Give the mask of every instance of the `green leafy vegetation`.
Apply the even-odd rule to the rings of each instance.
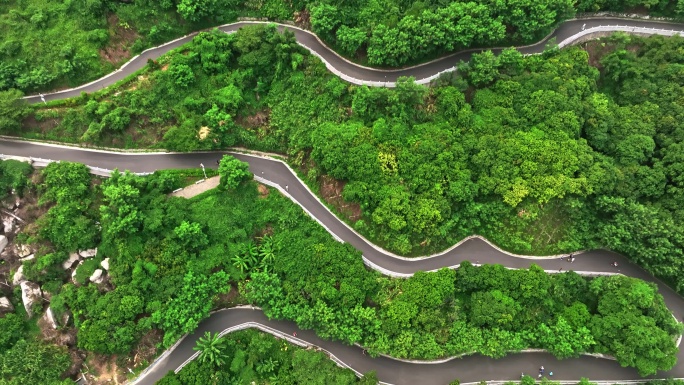
[[[163,385],[197,385],[210,383],[214,381],[221,383],[262,383],[291,385],[300,384],[324,385],[331,384],[354,384],[375,385],[378,380],[372,371],[359,380],[351,369],[342,369],[330,360],[325,353],[305,350],[264,333],[249,330],[231,333],[223,337],[212,336],[200,344],[203,353],[195,360],[188,364],[177,374],[171,372],[156,384]],[[225,359],[220,362],[203,358],[207,348],[206,341],[211,341],[215,345],[221,345],[215,351]]]
[[[215,366],[221,366],[225,364],[227,359],[224,352],[227,340],[220,337],[218,333],[213,334],[210,332],[206,332],[204,336],[199,338],[196,345],[193,349],[200,352],[199,356],[197,358],[200,364],[208,363]]]
[[[252,179],[253,175],[248,170],[248,164],[237,159],[231,156],[224,155],[219,164],[218,171],[220,178],[219,188],[222,190],[231,189],[236,189],[240,183]]]
[[[4,198],[8,195],[15,194],[20,197],[22,196],[26,188],[30,186],[30,182],[28,177],[32,172],[33,169],[29,163],[13,160],[8,160],[0,162],[0,199]]]
[[[80,266],[75,278],[84,284],[54,284],[70,279],[60,267],[70,249],[68,244],[53,244],[54,254],[40,254],[27,264],[26,272],[51,295],[51,308],[58,318],[67,311],[74,315],[78,348],[97,353],[128,354],[143,336],[158,328],[165,333],[159,346],[169,347],[182,335],[194,330],[232,287],[249,276],[240,297],[263,308],[269,317],[295,320],[301,328],[313,329],[322,337],[367,346],[371,354],[386,353],[394,356],[427,359],[477,352],[496,358],[529,347],[546,348],[561,359],[589,351],[613,354],[622,365],[636,367],[643,375],[673,367],[675,360],[674,338],[682,327],[673,319],[654,285],[622,276],[585,279],[574,273],[547,274],[534,265],[528,270],[511,271],[497,265],[478,267],[465,263],[457,270],[444,269],[433,273],[419,273],[407,280],[386,278],[366,269],[358,251],[337,241],[291,201],[273,191],[256,189],[256,182],[241,183],[228,190],[215,189],[189,200],[165,196],[173,184],[169,176],[182,177],[174,173],[144,177],[118,173],[98,184],[83,177],[83,166],[62,161],[43,170],[43,199],[56,201],[55,208],[63,198],[88,203],[86,211],[64,221],[78,221],[80,215],[91,216],[100,223],[98,253]],[[106,284],[96,285],[84,280],[104,257],[111,259]],[[232,376],[244,367],[235,363]],[[37,241],[43,238],[39,233],[29,235]],[[47,212],[45,221],[55,220]]]
[[[23,339],[20,339],[9,348],[0,352],[0,380],[3,384],[12,385],[17,385],[30,383],[35,384],[58,385],[70,385],[74,383],[69,379],[60,380],[61,374],[69,367],[70,361],[69,356],[64,349],[48,344],[41,342],[30,342]]]
[[[534,254],[604,246],[623,253],[682,291],[682,243],[680,181],[682,95],[681,72],[683,39],[615,37],[588,46],[524,57],[512,50],[478,55],[429,89],[402,78],[395,89],[351,86],[332,76],[287,35],[278,34],[274,27],[259,26],[228,35],[218,32],[203,32],[188,46],[160,60],[117,93],[80,98],[53,109],[40,108],[30,117],[41,125],[28,135],[121,146],[160,146],[176,150],[219,149],[238,144],[257,149],[288,152],[290,161],[325,198],[324,183],[340,183],[342,203],[355,205],[359,213],[347,218],[359,231],[389,249],[406,254],[427,254],[477,232],[510,250]],[[293,320],[323,337],[368,346],[370,353],[415,358],[432,358],[477,352],[494,358],[529,347],[543,347],[562,359],[587,351],[613,354],[622,365],[635,367],[644,375],[671,368],[675,362],[673,337],[681,330],[652,285],[625,277],[583,278],[573,273],[547,275],[534,265],[529,270],[509,271],[499,266],[474,267],[466,263],[460,269],[418,274],[407,280],[388,279],[365,269],[358,251],[337,242],[293,204],[272,190],[258,192],[245,165],[227,156],[212,172],[221,176],[221,188],[188,200],[165,196],[200,172],[162,172],[146,178],[118,172],[105,181],[92,180],[85,166],[63,162],[47,166],[39,183],[40,203],[49,209],[26,238],[47,244],[26,267],[26,274],[52,295],[51,306],[58,316],[70,311],[78,332],[78,347],[96,353],[127,354],[152,330],[164,331],[158,346],[169,346],[208,315],[235,285],[249,277],[241,297],[263,307],[269,317]],[[98,246],[98,256],[80,266],[74,286],[60,266],[69,252]],[[0,178],[6,192],[29,185],[25,166],[3,162]],[[4,321],[12,332],[3,343],[20,356],[30,349],[11,319]],[[10,92],[0,107],[12,112],[2,129],[12,133],[24,112],[15,115],[17,93]],[[112,261],[105,286],[87,283],[87,277],[104,257]],[[226,378],[256,375],[242,373],[245,353],[229,353],[231,366]],[[45,365],[46,371],[22,382],[49,383],[48,378],[58,378],[56,369]],[[212,359],[196,363],[191,376],[203,376]],[[308,368],[297,375],[317,375]]]
[[[384,353],[399,358],[435,359],[447,356],[477,353],[496,358],[530,347],[546,349],[559,358],[575,357],[584,352],[613,354],[622,365],[636,367],[643,376],[675,365],[677,350],[673,338],[682,329],[665,306],[654,285],[620,276],[585,279],[572,272],[550,275],[534,265],[528,270],[508,270],[499,265],[475,267],[466,262],[458,270],[443,269],[434,273],[419,272],[409,279],[376,278],[364,269],[358,252],[344,251],[346,247],[332,243],[321,244],[312,239],[311,247],[296,252],[283,249],[277,256],[274,273],[254,273],[245,288],[246,298],[262,307],[269,317],[295,320],[301,328],[316,330],[320,337],[365,345],[372,354]],[[660,348],[646,348],[654,343]]]
[[[464,48],[530,42],[546,35],[560,22],[582,12],[637,10],[655,15],[681,18],[684,14],[684,2],[680,0],[637,0],[621,1],[583,0],[578,2],[545,0],[533,2],[514,0],[496,2],[485,0],[451,2],[440,0],[414,1],[398,0],[359,2],[355,1],[301,0],[286,2],[278,0],[253,1],[249,0],[172,0],[156,1],[78,0],[46,3],[40,0],[8,0],[0,3],[0,33],[3,37],[0,52],[0,91],[15,88],[27,92],[80,85],[110,72],[129,58],[147,47],[165,42],[192,31],[233,21],[239,16],[265,17],[273,20],[296,21],[298,25],[310,28],[332,47],[347,55],[374,65],[400,65],[414,62]]]
[[[137,143],[141,146],[160,146],[175,150],[219,149],[234,145],[290,154],[290,159],[316,191],[337,180],[341,191],[333,198],[320,191],[334,207],[353,207],[351,213],[342,213],[358,231],[384,247],[406,255],[427,254],[444,248],[473,233],[482,234],[508,250],[528,254],[556,253],[603,246],[624,253],[681,291],[681,239],[678,158],[681,105],[679,67],[682,38],[643,38],[622,36],[590,44],[591,55],[577,47],[526,58],[510,49],[497,56],[487,52],[460,66],[460,75],[446,75],[431,89],[401,78],[396,89],[351,86],[330,75],[323,66],[294,43],[291,36],[278,34],[273,27],[257,26],[229,36],[219,32],[201,33],[183,52],[168,55],[128,88],[101,100],[86,99],[57,111],[37,110],[35,119],[56,125],[44,134],[25,126],[29,136],[80,141],[89,130],[87,111],[126,109],[132,121],[124,131],[100,131],[100,136],[89,136],[89,142],[102,145]],[[189,66],[193,79],[178,75],[177,66]]]

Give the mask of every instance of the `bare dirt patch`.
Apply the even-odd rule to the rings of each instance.
[[[238,305],[238,301],[240,297],[238,289],[234,286],[230,286],[229,291],[225,293],[220,294],[216,297],[214,301],[214,305],[215,309],[222,309],[232,307]]]
[[[304,10],[300,11],[294,12],[293,17],[296,26],[300,28],[306,29],[310,29],[311,27],[310,19],[310,15],[308,10]]]
[[[615,49],[615,44],[607,44],[603,41],[597,40],[594,40],[581,44],[581,47],[589,54],[588,64],[602,71],[603,66],[601,65],[600,61],[603,57],[611,52]]]
[[[126,381],[125,369],[121,368],[117,363],[117,356],[109,356],[96,354],[89,358],[86,364],[85,376],[89,385],[122,384]]]
[[[159,346],[163,338],[163,334],[160,330],[153,329],[143,336],[138,344],[128,356],[106,355],[102,355],[94,354],[89,358],[84,371],[89,385],[99,385],[124,384],[127,380],[128,369],[132,369],[136,367],[149,365],[155,358],[157,354],[157,346]]]
[[[132,352],[133,357],[132,360],[132,365],[136,367],[140,365],[146,366],[154,360],[157,354],[158,349],[157,346],[160,346],[163,339],[163,333],[157,329],[153,329],[142,337],[138,344]],[[128,358],[129,362],[132,359]]]
[[[258,112],[253,115],[238,118],[237,123],[248,129],[258,128],[267,125],[270,119],[270,110],[264,110]]]
[[[131,57],[130,47],[140,36],[135,30],[126,23],[120,21],[117,15],[111,14],[107,19],[109,27],[110,39],[108,46],[101,50],[99,53],[102,59],[112,64],[117,65],[123,61]]]
[[[320,179],[320,194],[327,203],[333,205],[337,210],[339,212],[351,221],[356,221],[362,218],[362,211],[359,204],[345,201],[341,194],[346,183],[336,180],[329,176],[322,176]]]
[[[32,131],[39,131],[43,134],[46,134],[51,131],[59,125],[61,119],[55,118],[50,118],[38,120],[36,119],[34,114],[31,114],[22,120],[22,127],[28,128]]]
[[[258,184],[257,189],[259,194],[259,198],[263,199],[269,196],[269,192],[268,188],[264,185],[262,184]]]

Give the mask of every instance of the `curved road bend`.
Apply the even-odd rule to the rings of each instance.
[[[482,49],[463,51],[414,67],[392,70],[384,70],[365,67],[352,63],[342,58],[319,41],[313,33],[281,24],[278,29],[292,31],[299,43],[314,51],[339,72],[359,80],[381,82],[395,82],[400,76],[413,76],[417,80],[424,79],[455,66],[462,60],[467,62],[474,53],[482,51]],[[684,24],[634,19],[626,19],[607,17],[598,17],[569,20],[563,23],[551,34],[546,38],[535,44],[517,49],[524,54],[542,53],[548,40],[555,38],[558,43],[580,32],[584,28],[589,29],[594,27],[616,25],[641,28],[652,28],[684,31]],[[79,96],[81,92],[92,93],[115,83],[145,66],[148,59],[155,59],[169,51],[191,41],[197,32],[178,39],[161,46],[145,51],[130,61],[123,67],[98,80],[76,88],[43,95],[46,101],[62,99]],[[259,23],[269,24],[267,22],[239,22],[218,27],[222,31],[229,33],[234,32],[242,27]],[[41,101],[39,94],[23,98],[30,103],[36,103]],[[494,53],[500,52],[501,48],[493,48]]]
[[[261,311],[234,309],[216,313],[206,320],[168,356],[154,367],[139,383],[152,384],[167,372],[176,368],[195,352],[191,350],[197,340],[207,329],[216,332],[249,321],[254,321],[280,330],[287,334],[297,331],[299,338],[324,348],[361,373],[376,369],[381,381],[394,384],[444,384],[457,378],[464,382],[487,380],[518,380],[520,372],[533,373],[542,364],[553,372],[555,380],[578,380],[580,376],[595,380],[624,380],[640,378],[635,370],[620,367],[616,362],[590,357],[558,361],[549,354],[543,353],[515,354],[496,360],[476,355],[440,364],[410,364],[386,358],[373,359],[363,355],[358,348],[320,339],[311,331],[299,330],[293,322],[267,320]],[[384,269],[394,272],[408,274],[421,270],[428,271],[447,266],[454,266],[465,260],[475,263],[497,263],[514,268],[526,268],[535,263],[550,271],[566,270],[571,268],[576,271],[621,273],[656,283],[668,306],[678,320],[684,316],[684,300],[671,289],[622,256],[608,251],[592,251],[578,255],[573,264],[557,259],[541,259],[533,260],[511,256],[478,239],[473,239],[448,252],[427,258],[409,260],[401,259],[378,250],[344,224],[323,205],[282,162],[242,154],[231,154],[249,164],[251,172],[283,187],[288,186],[288,192],[296,202],[304,207],[341,239],[359,249],[368,260]],[[0,154],[81,162],[95,167],[128,169],[134,172],[151,172],[159,169],[178,168],[196,168],[201,163],[213,166],[222,153],[186,153],[128,154],[16,141],[0,140]],[[672,371],[657,374],[657,378],[684,377],[684,352],[680,352],[677,365]],[[612,261],[618,261],[618,269],[611,265]]]

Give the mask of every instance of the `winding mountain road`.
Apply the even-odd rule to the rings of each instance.
[[[362,354],[360,348],[318,338],[313,332],[298,329],[293,322],[268,320],[261,311],[248,309],[230,309],[215,313],[201,324],[195,332],[189,335],[173,350],[153,364],[135,383],[142,384],[153,384],[170,370],[175,370],[195,353],[192,349],[197,339],[207,331],[218,332],[249,323],[257,323],[282,332],[285,337],[296,331],[298,340],[323,348],[359,373],[376,370],[381,381],[392,384],[445,384],[457,378],[464,382],[474,382],[482,380],[517,380],[521,372],[532,373],[541,365],[554,372],[554,380],[579,380],[580,376],[595,380],[629,380],[641,378],[635,370],[621,367],[614,361],[587,356],[560,361],[545,353],[518,353],[496,360],[478,355],[469,356],[441,363],[408,363],[384,357],[372,358]],[[422,258],[410,259],[398,257],[375,246],[351,229],[328,210],[282,161],[254,155],[230,153],[236,157],[249,163],[250,171],[264,182],[278,188],[298,204],[337,238],[352,245],[361,251],[366,264],[386,274],[397,276],[408,276],[419,270],[425,271],[454,266],[465,260],[475,263],[498,263],[513,268],[527,268],[534,262],[550,272],[557,272],[560,268],[597,274],[620,273],[656,283],[667,304],[677,319],[684,317],[684,299],[671,289],[622,256],[608,251],[591,251],[578,254],[573,264],[556,257],[538,257],[516,256],[502,251],[480,238],[469,239],[443,253]],[[119,168],[141,173],[170,168],[197,168],[200,164],[213,165],[223,153],[214,152],[200,153],[150,153],[138,154],[113,152],[10,140],[0,140],[0,154],[24,157],[36,157],[79,162],[105,169]],[[654,378],[684,378],[684,353],[680,352],[677,366],[669,372],[657,374]],[[620,265],[616,268],[611,265],[614,260]]]
[[[541,364],[554,373],[553,380],[578,380],[583,376],[593,380],[626,381],[641,378],[635,370],[621,367],[614,361],[587,356],[560,361],[545,353],[518,353],[499,360],[474,355],[439,363],[410,363],[384,357],[374,358],[362,354],[360,348],[320,339],[311,331],[299,330],[293,322],[268,320],[261,311],[241,308],[219,311],[201,323],[195,332],[187,336],[171,351],[167,352],[136,380],[137,384],[153,384],[170,370],[175,370],[195,353],[192,349],[197,339],[207,331],[218,332],[256,325],[274,334],[291,339],[290,334],[295,331],[300,344],[312,344],[329,352],[338,360],[359,373],[375,370],[382,382],[393,384],[445,384],[455,379],[465,383],[483,380],[518,380],[521,372],[534,374]],[[580,254],[572,265],[557,258],[516,256],[502,251],[480,238],[469,239],[440,254],[423,258],[409,259],[398,257],[375,246],[337,219],[283,162],[251,155],[232,153],[236,157],[249,163],[251,172],[262,181],[278,188],[297,203],[338,239],[349,243],[361,251],[367,265],[384,273],[395,276],[409,276],[418,270],[429,271],[444,267],[453,267],[466,260],[476,263],[498,263],[513,268],[527,268],[534,262],[552,273],[561,269],[592,273],[620,273],[656,283],[675,317],[680,320],[684,315],[684,300],[671,289],[620,255],[607,251],[591,251]],[[197,168],[201,162],[212,166],[222,153],[158,153],[130,154],[0,139],[0,154],[15,156],[74,161],[105,169],[127,169],[138,173],[170,168]],[[349,82],[391,87],[399,76],[412,76],[424,83],[443,72],[452,70],[459,61],[468,59],[476,50],[457,53],[419,66],[395,70],[385,70],[363,67],[345,60],[329,49],[309,32],[281,24],[278,28],[294,31],[297,41],[323,60],[330,70]],[[550,39],[567,43],[584,34],[612,30],[630,32],[684,35],[684,25],[643,20],[602,17],[566,21],[545,39],[533,45],[517,48],[524,54],[540,53]],[[45,100],[55,100],[78,96],[82,92],[94,92],[115,83],[143,67],[149,59],[155,59],[172,49],[191,41],[195,33],[161,46],[147,50],[116,71],[98,80],[80,87],[44,95]],[[677,366],[669,372],[657,374],[654,378],[684,378],[684,352],[680,352]],[[241,22],[218,27],[228,34],[255,22]],[[29,103],[41,102],[39,95],[25,97]],[[619,262],[619,269],[611,265],[612,261]]]
[[[427,83],[443,72],[452,71],[461,60],[468,61],[473,53],[480,52],[484,49],[475,49],[458,52],[424,64],[406,68],[389,70],[365,67],[346,60],[330,49],[313,33],[293,26],[278,24],[279,29],[293,32],[298,43],[306,48],[325,63],[328,69],[345,80],[353,83],[374,86],[384,86],[393,87],[397,78],[404,76],[412,76],[420,83]],[[639,19],[630,19],[607,17],[595,17],[569,20],[564,22],[544,39],[534,44],[517,48],[522,54],[532,54],[541,53],[549,41],[553,39],[558,43],[565,45],[586,34],[597,32],[614,31],[635,32],[647,34],[660,34],[670,36],[674,34],[684,35],[684,24]],[[57,100],[79,96],[82,92],[91,93],[102,89],[123,79],[144,67],[149,59],[156,59],[167,52],[191,41],[197,33],[196,32],[157,47],[148,49],[132,59],[117,70],[95,81],[72,89],[54,92],[43,95],[46,101]],[[267,24],[269,22],[243,21],[218,27],[222,32],[233,33],[245,26],[257,24]],[[40,95],[33,95],[23,98],[30,103],[42,102]],[[503,48],[492,48],[496,54]]]

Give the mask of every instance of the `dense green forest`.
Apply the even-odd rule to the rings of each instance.
[[[2,132],[40,138],[119,146],[163,147],[172,150],[210,150],[235,145],[290,154],[290,161],[316,190],[332,179],[340,181],[341,196],[358,211],[342,214],[358,231],[392,251],[408,255],[425,254],[445,248],[470,234],[479,233],[511,251],[532,254],[566,252],[587,248],[605,247],[623,253],[681,291],[684,235],[681,226],[680,148],[682,144],[682,38],[618,36],[589,44],[586,51],[578,47],[527,57],[508,49],[498,57],[486,52],[461,67],[460,74],[444,76],[432,89],[416,85],[406,78],[394,89],[351,86],[328,73],[323,65],[294,43],[292,36],[278,34],[274,27],[245,28],[233,36],[217,32],[201,33],[191,44],[159,60],[122,87],[37,110],[23,121],[9,119]],[[0,106],[13,111],[11,94],[0,94]]]
[[[190,44],[155,62],[122,87],[44,107],[21,106],[16,91],[0,92],[0,129],[3,133],[125,147],[162,147],[173,150],[211,150],[236,145],[285,153],[309,184],[323,193],[323,183],[339,181],[342,197],[358,209],[357,217],[342,213],[355,228],[382,246],[407,255],[434,252],[472,233],[481,233],[509,250],[527,253],[570,251],[601,246],[620,251],[682,292],[683,243],[681,162],[684,108],[684,38],[617,36],[578,47],[526,57],[510,49],[498,56],[484,52],[428,89],[403,78],[396,89],[356,87],[337,79],[287,35],[278,34],[274,27],[258,26],[230,36],[216,31],[199,34]],[[224,157],[217,172],[222,176],[220,188],[189,200],[165,196],[188,180],[184,172],[160,172],[146,178],[118,172],[107,180],[92,179],[85,166],[66,162],[48,166],[39,177],[29,179],[26,165],[2,162],[0,184],[4,194],[29,190],[37,194],[46,213],[19,240],[40,246],[36,259],[24,263],[24,274],[51,295],[51,307],[58,315],[73,314],[80,349],[94,353],[127,354],[148,334],[161,330],[160,346],[169,346],[209,314],[210,309],[236,303],[224,297],[236,284],[242,286],[238,300],[261,305],[269,316],[294,320],[303,328],[315,329],[321,337],[367,345],[371,354],[386,353],[397,357],[432,358],[475,352],[494,357],[529,347],[543,347],[562,359],[587,351],[614,354],[619,362],[647,374],[674,366],[674,336],[681,331],[652,285],[625,277],[583,278],[574,273],[547,275],[534,265],[529,270],[509,271],[499,266],[475,267],[466,263],[460,269],[418,274],[407,280],[388,279],[365,269],[358,251],[337,242],[290,201],[271,190],[256,187],[243,163]],[[64,350],[38,341],[20,311],[0,319],[3,331],[0,378],[28,383],[50,383],[69,359]],[[98,255],[79,267],[72,284],[61,265],[72,251],[98,246]],[[111,258],[107,286],[85,283],[103,259]],[[11,365],[31,352],[38,352],[27,368]],[[226,376],[255,375],[230,371]]]
[[[374,373],[368,373],[360,380],[352,370],[339,368],[325,353],[301,348],[273,337],[269,334],[249,330],[237,332],[218,338],[214,335],[207,336],[207,341],[213,345],[213,354],[209,355],[202,349],[200,357],[186,366],[178,374],[170,373],[156,384],[160,385],[203,385],[212,383],[223,384],[239,384],[262,383],[288,385],[306,384],[315,385],[347,385],[351,384],[376,385],[377,379]]]
[[[315,330],[320,337],[365,345],[372,355],[383,353],[398,357],[429,359],[475,352],[495,358],[530,347],[545,348],[559,358],[574,357],[585,351],[613,354],[621,365],[635,367],[644,375],[671,368],[676,362],[675,336],[682,331],[679,323],[672,318],[654,284],[622,276],[587,279],[574,273],[548,274],[533,264],[529,270],[508,270],[499,265],[475,267],[466,262],[457,270],[444,269],[433,273],[418,273],[410,279],[389,279],[365,268],[359,251],[337,241],[290,200],[251,181],[246,164],[225,156],[217,170],[222,179],[219,188],[190,199],[165,196],[183,181],[183,172],[160,172],[146,178],[119,172],[104,180],[92,179],[84,165],[66,162],[49,164],[35,186],[25,179],[23,183],[41,194],[39,203],[50,209],[22,235],[22,241],[39,247],[35,260],[23,262],[25,278],[41,285],[57,318],[72,313],[78,349],[93,353],[125,355],[133,351],[143,336],[160,331],[159,347],[167,347],[192,330],[215,308],[245,301],[261,306],[269,317],[294,320],[302,328]],[[62,265],[72,251],[97,246],[97,255],[77,267],[71,283]],[[110,258],[106,282],[99,285],[86,281],[104,258]],[[23,338],[19,329],[7,343],[11,353]],[[230,300],[225,295],[238,284],[241,288],[238,298]],[[8,355],[0,355],[0,363],[11,361]],[[2,322],[16,322],[6,316]]]
[[[399,65],[418,61],[448,52],[474,46],[486,46],[530,42],[547,35],[558,22],[572,17],[578,12],[635,10],[639,12],[670,17],[682,17],[684,13],[684,0],[583,0],[575,2],[567,0],[508,1],[384,0],[363,1],[309,0],[284,1],[280,0],[76,0],[62,1],[26,0],[4,0],[0,5],[0,91],[15,88],[28,92],[79,85],[110,72],[136,53],[192,31],[234,21],[240,16],[254,16],[296,23],[299,27],[310,28],[332,47],[341,53],[372,65]]]

